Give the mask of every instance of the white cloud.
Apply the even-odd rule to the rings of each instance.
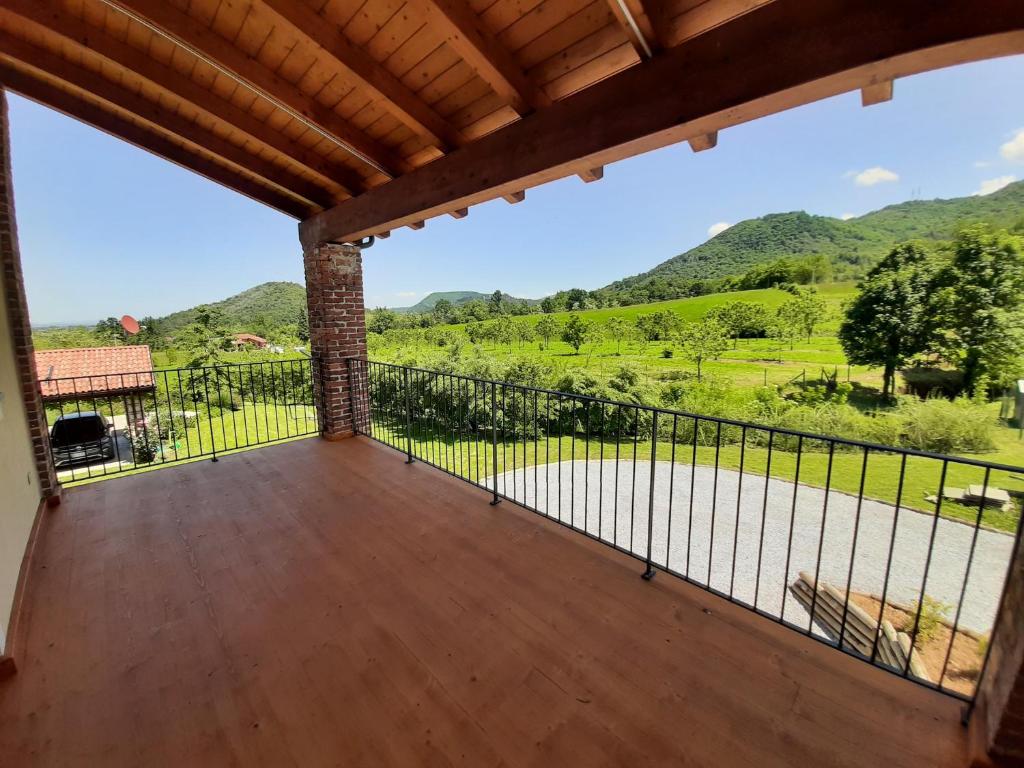
[[[848,213],[845,213],[841,214],[840,219],[844,221],[846,221],[855,218],[856,216],[855,214],[846,212]]]
[[[1001,145],[1000,150],[1001,156],[1006,160],[1012,162],[1024,162],[1024,128],[1018,130],[1011,140]]]
[[[714,237],[723,232],[732,226],[732,223],[724,222],[718,222],[709,227],[707,231],[709,237]]]
[[[400,291],[396,292],[395,296],[399,298],[413,298],[419,295],[417,291]]]
[[[973,194],[977,196],[982,196],[991,194],[1016,181],[1015,175],[1004,175],[995,178],[982,181],[978,189]]]
[[[886,182],[894,182],[898,181],[900,177],[895,172],[879,166],[875,166],[864,170],[854,175],[854,182],[859,186],[863,186],[867,187]]]

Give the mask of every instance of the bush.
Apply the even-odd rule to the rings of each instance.
[[[901,422],[900,444],[906,447],[943,453],[978,453],[995,449],[992,435],[994,420],[986,408],[963,398],[953,401],[937,398],[922,401],[915,398],[901,398],[892,416]]]
[[[671,359],[674,353],[672,348],[664,348],[661,352],[661,357],[667,359]]]
[[[916,636],[912,638],[915,648],[935,638],[948,616],[951,606],[925,594],[921,606],[916,600],[912,605],[912,616],[908,617],[907,622],[903,630],[909,633],[914,629],[914,618],[920,609]]]
[[[133,433],[131,439],[134,461],[137,464],[144,464],[153,462],[159,454],[160,448],[160,443],[156,436],[146,430],[138,430]]]

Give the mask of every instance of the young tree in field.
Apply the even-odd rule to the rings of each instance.
[[[916,356],[929,350],[938,339],[941,312],[936,307],[935,284],[939,266],[937,260],[923,244],[908,243],[897,246],[873,268],[859,286],[859,293],[847,309],[838,336],[848,361],[853,364],[883,367],[883,398],[893,397],[896,371]]]
[[[609,319],[604,326],[604,334],[607,339],[616,344],[616,355],[621,355],[621,343],[628,338],[630,324],[622,317],[615,316]]]
[[[958,343],[955,358],[963,372],[965,385],[969,393],[974,393],[976,384],[983,379],[1005,385],[1019,369],[1024,350],[1021,328],[1024,323],[1024,258],[1020,239],[1004,232],[996,232],[986,225],[973,225],[963,229],[956,235],[952,262],[937,278],[947,299],[948,323]]]
[[[521,350],[526,343],[530,342],[536,338],[536,332],[533,324],[527,320],[523,319],[518,319],[513,322],[513,326],[515,337],[519,344]]]
[[[201,305],[195,309],[195,321],[181,330],[176,339],[177,345],[188,350],[190,355],[187,367],[198,367],[214,364],[220,361],[222,352],[229,348],[229,343],[222,313],[211,307]]]
[[[556,300],[551,296],[547,296],[542,299],[540,306],[543,313],[548,314],[554,313],[558,308]]]
[[[307,310],[304,307],[299,309],[296,325],[296,334],[298,339],[303,342],[307,342],[310,340],[308,316]]]
[[[639,334],[647,341],[665,341],[673,338],[681,328],[682,320],[676,313],[669,310],[662,310],[651,314],[638,316],[635,322]]]
[[[553,338],[560,335],[560,325],[557,320],[548,316],[544,316],[539,319],[534,330],[541,341],[542,348],[547,348]]]
[[[495,290],[490,296],[488,300],[488,308],[492,315],[497,315],[504,314],[504,296],[500,290]]]
[[[712,318],[706,318],[698,322],[685,323],[676,335],[684,356],[695,364],[697,369],[697,380],[701,380],[703,363],[710,359],[720,356],[728,347],[728,338],[726,329],[716,320]]]
[[[494,340],[499,344],[504,344],[508,346],[510,351],[517,337],[516,333],[515,324],[511,317],[506,315],[502,315],[493,322],[494,334]]]
[[[737,346],[739,338],[752,338],[765,336],[770,322],[767,308],[763,304],[744,301],[732,301],[714,308],[707,313],[707,317],[717,320],[726,330],[727,334],[733,341],[733,347]]]
[[[373,333],[381,334],[398,326],[398,314],[391,310],[386,308],[378,308],[368,313],[366,320],[366,331]]]
[[[801,289],[796,295],[778,308],[777,312],[779,317],[798,328],[809,342],[817,325],[824,320],[827,307],[824,301],[816,292]]]
[[[578,288],[574,288],[567,291],[565,300],[567,309],[572,310],[584,309],[588,295],[585,290]]]
[[[434,318],[437,323],[446,323],[450,322],[452,313],[454,308],[451,301],[442,298],[435,303],[431,311]]]
[[[485,340],[486,336],[486,327],[485,323],[476,321],[468,323],[465,327],[465,332],[470,342],[474,344],[478,344]]]
[[[588,321],[576,314],[572,314],[568,321],[562,329],[561,336],[562,341],[568,343],[574,350],[575,354],[579,354],[580,348],[592,338],[592,324]]]

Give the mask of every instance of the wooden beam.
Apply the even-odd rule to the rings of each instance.
[[[633,17],[651,45],[654,53],[669,48],[671,44],[671,18],[669,14],[669,4],[663,0],[623,0]]]
[[[375,237],[379,239],[388,239],[391,235],[391,231],[382,231],[375,234]]]
[[[314,210],[290,197],[256,183],[205,157],[191,153],[172,141],[156,133],[147,130],[111,112],[32,75],[0,62],[0,81],[3,87],[44,106],[51,108],[204,177],[225,187],[295,218],[302,219]]]
[[[972,0],[947,0],[936,14],[930,0],[862,0],[854,5],[842,0],[776,0],[542,110],[492,133],[450,155],[311,218],[299,227],[303,244],[312,245],[327,240],[351,240],[383,228],[393,228],[458,207],[466,207],[574,173],[581,167],[594,167],[858,88],[863,84],[970,61],[1024,52],[1024,8],[1018,0],[989,0],[981,14]],[[764,56],[766,46],[785,52],[785,56]]]
[[[466,142],[465,137],[411,91],[396,77],[361,48],[352,43],[341,30],[314,10],[302,0],[262,0],[262,4],[273,13],[276,18],[311,40],[331,57],[375,99],[382,101],[388,111],[432,144],[442,149],[460,146]]]
[[[616,20],[634,49],[641,61],[649,59],[659,50],[661,46],[650,17],[640,0],[606,0]]]
[[[164,91],[187,102],[207,115],[244,133],[255,142],[289,158],[321,178],[331,187],[338,188],[349,196],[363,189],[363,178],[348,166],[331,161],[319,154],[292,141],[250,113],[217,96],[201,84],[174,68],[163,64],[143,51],[125,43],[67,14],[59,0],[5,0],[0,17],[8,21],[10,27],[20,31],[23,26],[30,35],[45,30],[73,48],[90,51],[117,68],[129,70]]]
[[[690,138],[688,142],[693,152],[699,152],[714,148],[717,144],[718,132],[714,131],[709,133]]]
[[[417,221],[409,222],[407,226],[411,229],[416,230],[422,230],[425,226],[425,221],[421,220]]]
[[[526,191],[518,191],[502,195],[502,198],[507,202],[511,204],[516,204],[525,200],[526,196]]]
[[[893,80],[882,80],[862,87],[861,94],[862,106],[870,106],[889,101],[893,98]]]
[[[598,167],[586,170],[578,174],[579,178],[582,179],[585,183],[589,183],[603,179],[604,169],[602,166],[598,166]]]
[[[407,4],[415,10],[466,62],[488,85],[520,115],[549,106],[551,101],[542,90],[532,83],[512,56],[485,26],[480,18],[464,0],[409,0]]]
[[[106,4],[119,9],[130,17],[148,26],[247,87],[379,172],[392,177],[411,170],[411,165],[349,123],[332,110],[310,97],[247,54],[238,46],[164,0],[103,0]]]
[[[449,212],[449,215],[456,219],[461,219],[467,217],[469,213],[469,208],[461,208]]]
[[[147,122],[158,130],[163,130],[261,178],[270,185],[322,208],[330,207],[334,202],[328,192],[282,167],[261,158],[203,128],[196,123],[107,79],[101,75],[0,30],[0,58],[19,68],[26,66],[100,99]]]

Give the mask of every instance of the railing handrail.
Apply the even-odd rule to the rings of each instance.
[[[52,383],[66,381],[124,376],[138,376],[166,372],[181,372],[211,370],[225,367],[263,365],[269,364],[319,362],[315,356],[257,361],[245,361],[217,363],[212,365],[172,367],[173,366],[157,367],[127,371],[114,371],[103,373],[85,374],[70,376],[39,378],[39,383]]]
[[[395,369],[415,371],[437,376],[448,376],[479,383],[504,387],[512,387],[541,394],[572,398],[595,403],[698,420],[818,441],[830,442],[858,448],[943,461],[1013,473],[1024,473],[1024,467],[903,447],[893,446],[850,438],[818,434],[784,427],[771,426],[722,417],[636,403],[632,403],[554,390],[528,385],[470,376],[374,360],[364,357],[352,356],[344,359],[371,363]]]

